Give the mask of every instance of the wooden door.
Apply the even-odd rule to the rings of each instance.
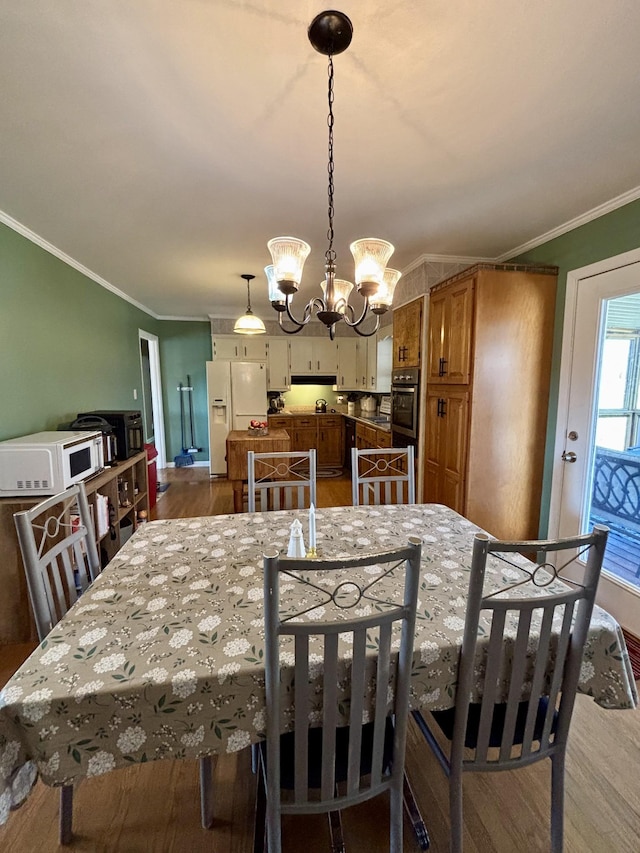
[[[424,482],[424,501],[431,503],[441,503],[463,514],[465,507],[465,479],[467,458],[469,403],[469,394],[466,389],[430,387],[427,392],[427,413]]]
[[[422,305],[422,299],[418,299],[394,310],[393,319],[393,368],[414,367],[420,367],[421,353]]]
[[[473,326],[473,300],[475,284],[474,278],[454,283],[450,288],[448,295],[447,325],[445,340],[446,351],[445,378],[447,383],[464,384],[469,384],[471,373],[472,334]]]
[[[429,312],[428,355],[428,382],[436,384],[469,384],[471,375],[471,356],[473,321],[473,298],[476,279],[470,278],[452,284],[434,292],[430,295]]]
[[[322,416],[318,418],[318,438],[317,442],[318,460],[318,465],[342,467],[344,455],[344,448],[342,426],[342,417],[326,417]]]
[[[442,289],[431,294],[429,304],[428,350],[427,381],[431,383],[443,383],[445,350],[446,308],[448,301],[448,289]]]

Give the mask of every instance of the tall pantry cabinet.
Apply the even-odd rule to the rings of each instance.
[[[509,539],[538,538],[538,533],[548,407],[557,275],[557,268],[478,264],[433,287],[430,294],[428,339],[426,419],[424,465],[424,501],[447,504],[495,537]]]

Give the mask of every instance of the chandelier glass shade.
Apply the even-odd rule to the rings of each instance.
[[[333,83],[334,79],[333,56],[347,49],[351,41],[353,30],[351,22],[347,16],[338,11],[325,11],[316,16],[309,27],[308,36],[314,49],[328,57],[328,126],[329,130],[328,151],[328,246],[325,252],[325,280],[321,285],[323,295],[310,299],[305,306],[301,318],[294,317],[290,304],[301,285],[303,266],[311,250],[305,241],[290,236],[271,239],[267,244],[273,263],[265,268],[270,302],[278,314],[279,325],[288,334],[299,333],[314,315],[327,326],[331,339],[334,338],[336,323],[342,321],[360,335],[369,337],[379,329],[380,316],[392,306],[393,293],[401,272],[386,268],[395,247],[387,241],[376,238],[367,238],[354,241],[350,247],[355,263],[355,287],[365,302],[358,317],[348,300],[354,286],[351,282],[336,278],[336,254],[333,248],[334,186],[333,101]],[[361,326],[372,314],[376,316],[375,324],[367,323],[367,331],[362,331]]]
[[[234,333],[248,335],[263,334],[267,332],[263,321],[252,312],[250,300],[250,281],[256,277],[247,273],[240,276],[247,281],[247,306],[246,313],[237,319],[234,326]]]

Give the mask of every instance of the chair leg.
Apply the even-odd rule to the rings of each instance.
[[[254,853],[265,853],[267,848],[266,837],[266,791],[263,770],[261,760],[258,751],[252,753],[252,757],[256,762],[257,781],[254,826]]]
[[[552,765],[551,770],[551,849],[552,853],[562,853],[563,847],[564,785],[565,756],[564,751],[559,751],[552,756],[551,761]]]
[[[426,826],[417,805],[413,791],[409,781],[406,771],[403,778],[403,794],[404,806],[411,823],[419,845],[421,850],[428,850],[430,846],[430,840]]]
[[[450,820],[450,853],[462,853],[463,847],[463,803],[462,780],[462,771],[461,767],[453,765],[450,772],[449,782]]]
[[[341,815],[339,811],[330,811],[328,815],[331,846],[331,853],[345,853],[341,819]]]
[[[60,790],[59,817],[59,839],[61,845],[67,845],[71,843],[73,833],[72,829],[73,811],[73,785],[63,785]]]
[[[213,760],[211,756],[206,756],[201,758],[199,763],[200,785],[201,809],[201,820],[203,828],[207,829],[211,829],[214,821],[213,812]]]

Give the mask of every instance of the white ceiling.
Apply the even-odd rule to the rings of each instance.
[[[0,0],[0,211],[159,316],[236,316],[247,302],[243,272],[257,274],[252,293],[254,311],[270,318],[263,268],[270,261],[265,242],[274,235],[293,234],[312,244],[302,290],[315,295],[323,271],[326,236],[327,59],[312,49],[305,30],[324,3],[283,0]],[[351,17],[355,32],[350,50],[335,58],[335,222],[339,277],[353,276],[349,242],[365,235],[387,238],[397,246],[390,265],[403,269],[422,254],[497,257],[640,185],[640,3],[636,0],[407,0],[344,2],[338,7]]]

